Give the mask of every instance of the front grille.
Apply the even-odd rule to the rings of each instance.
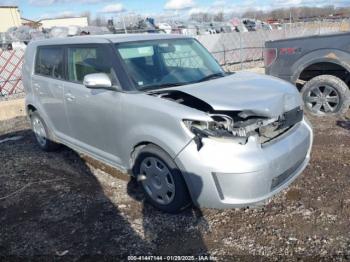
[[[304,161],[304,159],[297,162],[297,163],[287,170],[278,176],[272,179],[271,190],[272,191],[281,185],[291,177],[294,173],[300,166]]]

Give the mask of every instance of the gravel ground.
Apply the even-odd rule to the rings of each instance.
[[[42,152],[36,144],[25,118],[21,117],[11,120],[0,122],[0,157],[2,165],[0,171],[0,258],[50,259],[61,260],[84,259],[94,261],[104,259],[116,259],[120,256],[133,255],[192,255],[209,254],[220,260],[232,261],[234,259],[243,261],[279,259],[295,261],[301,258],[305,261],[334,260],[344,261],[350,258],[350,118],[311,118],[315,132],[315,138],[311,162],[304,173],[286,190],[274,198],[268,205],[258,209],[211,210],[190,208],[181,214],[175,215],[164,214],[145,203],[138,187],[123,174],[80,155],[67,148],[51,153]]]

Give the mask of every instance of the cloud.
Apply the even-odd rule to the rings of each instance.
[[[77,14],[71,11],[67,11],[69,10],[60,12],[56,13],[58,12],[52,13],[46,13],[42,14],[39,18],[41,21],[41,19],[54,18],[69,17],[73,17],[78,16]]]
[[[50,6],[56,4],[64,4],[71,3],[71,0],[29,0],[29,4],[33,5],[34,6]],[[106,2],[110,0],[76,0],[75,2],[83,4],[95,4],[101,2]]]
[[[244,9],[245,11],[247,3],[245,2],[249,2],[252,0],[246,0],[241,4],[240,5],[236,4],[230,4],[225,1],[220,0],[218,1],[214,1],[211,5],[207,6],[196,6],[190,9],[188,13],[190,15],[202,13],[207,13],[216,14],[221,12],[224,13],[234,13],[239,12]]]
[[[107,5],[100,10],[100,12],[105,13],[119,13],[125,11],[125,9],[123,5],[124,4],[119,3],[115,3],[117,4],[113,4]]]
[[[31,5],[38,6],[46,6],[51,5],[55,3],[55,0],[29,0],[29,4]]]
[[[194,14],[204,13],[208,13],[210,9],[209,7],[193,7],[195,8],[191,8],[188,13],[191,15]]]
[[[164,9],[169,10],[183,10],[191,8],[195,6],[195,4],[193,0],[170,0],[165,4]]]
[[[305,6],[311,6],[320,7],[324,6],[329,5],[329,0],[269,0],[268,2],[264,2],[256,0],[246,0],[238,4],[233,4],[226,0],[215,0],[211,5],[205,6],[195,6],[189,10],[188,15],[203,13],[210,13],[214,14],[217,13],[222,12],[226,14],[230,14],[239,15],[249,10],[253,10],[270,11],[277,8],[285,8]],[[341,6],[344,2],[344,0],[334,0],[333,3],[336,6]]]
[[[349,1],[339,0],[335,0],[331,2],[328,0],[271,0],[270,2],[271,8],[283,8],[294,7],[307,6],[320,7],[330,5],[339,6],[343,6],[345,2],[347,6],[348,4],[349,6]]]
[[[316,0],[317,1],[301,0],[272,0],[271,3],[272,6],[277,7],[289,7],[296,6],[307,5],[311,3],[309,2],[314,2],[316,5],[316,2],[321,2]]]
[[[227,5],[227,2],[224,0],[216,0],[218,1],[214,1],[212,4],[213,7],[223,7]]]
[[[189,15],[199,13],[217,13],[222,12],[226,14],[231,14],[239,15],[249,10],[253,10],[270,11],[274,9],[281,8],[285,8],[305,6],[309,6],[320,7],[325,6],[330,4],[328,0],[270,0],[266,2],[255,0],[246,0],[239,3],[234,4],[227,0],[215,0],[211,5],[207,6],[195,6],[188,11]],[[349,1],[350,0],[333,0],[332,4],[336,6],[340,6],[349,5],[349,2],[345,5],[343,1]]]
[[[9,6],[18,5],[18,0],[0,0],[0,6]]]
[[[216,0],[218,1],[214,1],[211,5],[207,6],[196,6],[190,9],[188,13],[189,15],[201,13],[207,13],[216,14],[221,12],[225,14],[240,14],[250,9],[256,9],[265,10],[268,8],[265,6],[259,5],[259,2],[256,0],[245,0],[239,4],[233,4],[225,0]],[[280,0],[271,0],[274,1],[282,1]]]

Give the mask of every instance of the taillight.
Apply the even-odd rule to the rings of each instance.
[[[268,67],[272,65],[275,61],[277,57],[277,49],[275,48],[265,48],[264,51],[264,61],[265,67]]]
[[[292,55],[296,53],[297,52],[297,48],[281,48],[279,52],[281,55],[286,55],[284,54],[288,55]]]

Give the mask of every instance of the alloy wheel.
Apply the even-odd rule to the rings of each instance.
[[[306,93],[304,98],[306,107],[311,111],[316,114],[323,114],[334,113],[338,111],[340,101],[340,97],[336,89],[333,87],[329,85],[319,85],[321,86],[316,86],[311,89],[310,90],[310,91]]]

